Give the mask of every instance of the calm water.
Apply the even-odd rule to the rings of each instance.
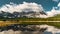
[[[5,27],[6,30],[3,30],[3,31],[0,29],[1,31],[0,31],[0,34],[60,34],[60,29],[56,28],[54,26],[49,26],[49,25],[24,25],[24,26],[23,25],[18,25],[19,26],[15,25],[14,27],[16,27],[16,28],[14,28],[11,26],[11,27],[10,26],[6,28],[9,28],[10,27],[10,29],[7,30]],[[16,30],[13,30],[13,29],[16,29]],[[17,28],[19,28],[17,29]],[[17,26],[17,27],[16,26]],[[12,27],[12,28],[11,27]],[[20,28],[20,29],[19,29]]]

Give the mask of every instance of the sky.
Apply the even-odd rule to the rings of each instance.
[[[16,4],[20,4],[24,2],[33,2],[39,4],[41,4],[43,7],[45,11],[50,11],[52,8],[57,6],[60,1],[60,0],[0,0],[0,7],[6,4],[9,4],[11,2]]]
[[[58,14],[60,14],[60,0],[0,0],[0,13],[1,11],[13,13],[14,12],[23,12],[23,11],[27,12],[31,11],[38,12],[44,11],[47,15],[40,15],[37,17],[43,18],[52,17]]]

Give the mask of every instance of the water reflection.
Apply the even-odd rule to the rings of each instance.
[[[12,25],[4,27],[0,27],[0,34],[60,34],[60,29],[55,28],[54,26],[44,25],[24,25],[14,24],[16,25]]]
[[[52,34],[52,32],[44,32],[44,34]]]

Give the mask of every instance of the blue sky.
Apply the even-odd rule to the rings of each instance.
[[[18,4],[25,2],[23,1],[30,2],[34,2],[42,5],[45,11],[49,11],[53,8],[51,7],[56,7],[60,1],[60,0],[0,0],[0,6],[7,4],[9,4],[11,2]]]

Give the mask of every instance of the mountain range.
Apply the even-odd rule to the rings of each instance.
[[[20,12],[15,11],[12,13],[7,12],[3,11],[0,11],[0,18],[14,18],[25,17],[31,18],[32,16],[32,18],[37,17],[39,17],[41,15],[48,15],[43,11],[38,12],[32,11],[26,11],[28,12],[24,11]]]

